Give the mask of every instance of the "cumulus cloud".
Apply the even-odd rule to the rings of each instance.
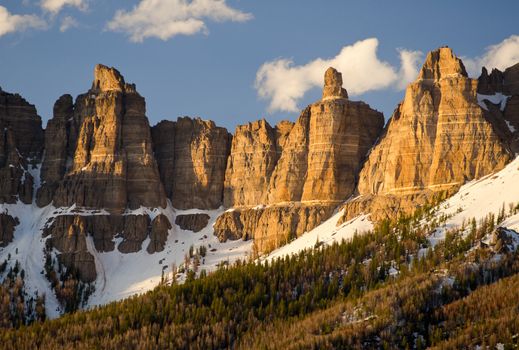
[[[488,47],[487,47],[483,55],[475,58],[463,58],[463,61],[469,74],[473,76],[478,76],[481,72],[481,68],[485,67],[490,70],[496,68],[502,71],[511,66],[519,62],[519,35],[513,35],[499,43]]]
[[[19,31],[23,31],[30,28],[40,29],[44,29],[47,27],[47,23],[42,19],[35,15],[21,15],[11,14],[5,7],[0,5],[0,37],[6,34],[15,32]]]
[[[64,32],[72,28],[76,28],[80,25],[79,24],[76,19],[70,16],[67,16],[63,18],[59,29],[60,29],[60,32]]]
[[[423,53],[420,51],[413,51],[402,49],[399,50],[401,65],[399,72],[399,79],[397,84],[397,88],[401,90],[405,89],[407,85],[411,82],[415,80],[418,75],[419,69],[423,61]]]
[[[143,0],[130,11],[119,10],[107,26],[108,30],[123,32],[129,35],[131,41],[136,42],[142,42],[145,38],[155,37],[163,40],[167,40],[177,35],[192,35],[200,32],[207,33],[208,31],[205,20],[211,20],[217,22],[224,22],[228,21],[239,22],[244,22],[249,20],[253,17],[250,13],[246,13],[228,6],[224,0]]]
[[[41,8],[48,12],[52,14],[56,14],[60,12],[65,6],[75,7],[83,11],[87,10],[88,6],[87,5],[86,0],[42,0],[40,4]]]
[[[403,88],[417,76],[422,53],[417,51],[399,50],[402,68],[398,69],[379,59],[377,55],[378,39],[370,38],[355,43],[351,45],[343,47],[337,56],[328,59],[318,58],[304,65],[295,65],[292,60],[283,58],[263,64],[257,72],[255,86],[260,97],[270,101],[269,111],[298,111],[297,103],[311,88],[323,86],[323,75],[326,69],[331,66],[342,72],[344,85],[350,95],[357,95],[369,91],[382,89],[392,86]]]

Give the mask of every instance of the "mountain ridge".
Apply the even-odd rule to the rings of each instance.
[[[517,75],[519,64],[501,72],[483,70],[479,80],[468,78],[462,62],[446,46],[429,53],[417,80],[409,85],[403,101],[385,126],[382,114],[361,101],[351,101],[342,83],[342,74],[331,67],[325,72],[322,99],[305,108],[295,122],[282,122],[273,127],[264,119],[239,126],[233,134],[209,121],[184,117],[150,126],[146,114],[145,98],[114,68],[96,65],[91,89],[74,100],[71,95],[62,95],[56,102],[53,116],[44,131],[34,107],[17,95],[2,92],[0,96],[0,126],[4,125],[4,137],[0,143],[0,198],[3,202],[0,223],[1,244],[7,247],[0,255],[5,260],[11,240],[18,245],[17,235],[27,240],[32,231],[31,245],[45,254],[27,266],[32,277],[45,266],[48,283],[44,288],[41,279],[30,289],[59,294],[60,287],[56,280],[61,278],[74,286],[74,293],[81,291],[83,306],[88,306],[88,286],[94,286],[93,298],[101,303],[118,299],[126,291],[143,292],[170,275],[171,265],[183,266],[186,278],[193,249],[210,250],[199,265],[210,270],[225,262],[264,255],[304,236],[330,219],[345,238],[351,238],[352,227],[369,228],[374,223],[406,214],[453,194],[464,184],[501,170],[513,159],[519,134]],[[133,278],[125,278],[116,286],[117,292],[110,293],[106,278],[113,278],[119,266],[107,266],[118,260],[129,264],[133,256],[137,264],[150,264]],[[63,300],[52,300],[49,313],[63,313]],[[31,211],[38,212],[39,218],[25,218]]]

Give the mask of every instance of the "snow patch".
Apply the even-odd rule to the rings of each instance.
[[[501,93],[497,93],[493,95],[489,95],[477,94],[477,98],[479,106],[485,110],[488,111],[488,107],[486,103],[487,101],[495,105],[499,105],[501,111],[504,111],[505,107],[506,107],[507,101],[510,96],[504,95]]]

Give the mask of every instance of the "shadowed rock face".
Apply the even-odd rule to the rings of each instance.
[[[197,213],[198,214],[192,214],[178,215],[175,220],[175,224],[179,226],[183,230],[189,230],[194,232],[198,232],[207,227],[210,218],[209,215]]]
[[[223,186],[225,171],[231,136],[225,128],[217,127],[214,122],[203,120],[199,118],[192,119],[184,116],[175,122],[163,121],[152,128],[155,155],[158,161],[161,177],[167,194],[175,208],[184,209],[196,208],[203,209],[216,209],[222,205]]]
[[[15,203],[19,199],[25,203],[31,203],[33,196],[33,186],[34,180],[29,170],[41,160],[44,138],[41,119],[37,114],[34,106],[30,104],[19,95],[5,92],[0,89],[0,203]]]
[[[19,224],[19,220],[5,213],[0,213],[0,247],[6,247],[9,243],[13,241],[15,227]]]
[[[504,130],[504,137],[509,139],[513,152],[519,152],[519,62],[502,72],[497,69],[493,69],[490,76],[486,68],[482,68],[482,73],[478,80],[478,93],[482,95],[494,95],[499,93],[506,96],[506,105],[503,110],[500,104],[494,104],[488,100],[484,100],[484,96],[480,96],[487,108],[488,112],[491,116],[495,125],[501,122],[500,128]]]

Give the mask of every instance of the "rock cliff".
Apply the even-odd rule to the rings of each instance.
[[[136,90],[135,85],[128,84],[116,69],[97,64],[94,73],[94,80],[89,91],[77,97],[75,103],[70,95],[60,97],[54,107],[54,117],[50,120],[46,131],[45,154],[41,171],[41,185],[37,197],[38,206],[44,206],[51,203],[57,207],[75,207],[79,210],[86,210],[87,215],[65,215],[56,217],[49,229],[52,244],[61,254],[63,261],[66,265],[80,270],[80,276],[86,281],[94,279],[96,274],[92,256],[86,249],[84,241],[87,235],[92,235],[96,251],[111,251],[116,247],[113,240],[117,235],[123,238],[117,249],[125,253],[139,251],[145,238],[151,237],[149,252],[161,251],[171,224],[164,223],[169,219],[163,218],[156,224],[146,215],[121,215],[127,211],[143,207],[166,207],[166,197],[154,156],[150,127],[145,114],[145,101]],[[96,210],[107,210],[111,215],[88,215]]]
[[[392,203],[411,195],[416,200],[416,194],[443,191],[451,191],[467,181],[478,178],[501,169],[511,158],[510,148],[502,129],[503,124],[493,123],[489,115],[478,103],[478,80],[468,78],[462,62],[453,53],[451,49],[444,47],[429,53],[416,81],[407,87],[403,102],[397,107],[377,145],[372,150],[359,176],[358,191],[364,197],[347,205],[347,214],[349,218],[359,205],[358,201],[365,201],[369,197],[390,195]],[[368,204],[367,210],[373,212],[381,205],[376,205],[370,209]],[[372,213],[374,218],[381,217],[376,213]],[[384,200],[377,199],[378,204]],[[411,205],[409,210],[415,209]]]
[[[0,90],[0,203],[14,203],[19,199],[25,203],[31,203],[33,198],[33,189],[34,179],[31,172],[41,158],[43,148],[44,136],[41,119],[37,114],[34,105],[30,104],[18,94],[11,94]]]
[[[145,113],[145,101],[137,92],[134,85],[125,83],[121,74],[113,68],[97,65],[95,69],[93,87],[85,94],[79,96],[72,107],[70,96],[62,96],[55,105],[55,115],[50,125],[49,135],[64,136],[59,144],[52,145],[53,140],[49,138],[47,144],[48,148],[42,167],[42,181],[44,185],[38,198],[38,205],[46,205],[52,200],[55,206],[70,206],[74,204],[81,207],[94,208],[103,208],[114,213],[122,213],[126,208],[135,209],[141,206],[150,207],[166,207],[166,199],[156,163],[153,154],[150,128]],[[63,159],[66,154],[68,159]]]
[[[519,152],[519,62],[513,66],[508,68],[503,72],[497,69],[493,69],[489,75],[486,68],[482,68],[482,73],[478,80],[478,97],[480,104],[491,116],[496,124],[500,121],[506,123],[506,125],[501,124],[501,128],[504,129],[504,134],[509,138],[512,149],[515,153]]]
[[[328,218],[332,213],[335,206],[345,200],[353,193],[358,173],[365,157],[383,128],[383,115],[362,102],[349,101],[346,90],[342,86],[342,75],[333,68],[326,70],[322,100],[306,108],[294,124],[282,124],[273,128],[264,120],[238,127],[234,136],[226,173],[224,193],[224,205],[228,207],[239,207],[239,211],[225,213],[215,222],[215,230],[221,239],[254,238],[261,253],[270,250],[288,239],[296,237]],[[269,205],[263,209],[254,208],[259,205]]]
[[[225,128],[217,127],[214,122],[203,120],[199,118],[192,119],[184,117],[174,122],[164,121],[153,127],[152,134],[161,177],[167,193],[175,208],[182,209],[198,208],[203,209],[216,209],[222,205],[225,171],[230,144],[231,136]]]
[[[382,114],[360,101],[351,101],[342,83],[342,75],[331,67],[325,72],[322,99],[305,108],[295,122],[283,121],[272,127],[265,119],[238,126],[234,136],[211,121],[183,117],[173,121],[162,121],[151,129],[146,117],[145,101],[133,84],[128,84],[116,69],[97,64],[91,89],[74,99],[64,94],[56,102],[44,136],[41,121],[34,107],[18,95],[0,92],[0,203],[31,203],[35,199],[38,206],[54,205],[57,209],[43,230],[48,244],[59,252],[58,258],[66,266],[77,270],[81,279],[88,282],[97,279],[93,251],[131,253],[146,249],[149,254],[164,251],[169,233],[179,229],[197,232],[207,227],[214,212],[188,211],[181,213],[172,208],[211,210],[226,207],[212,227],[219,240],[254,239],[256,253],[269,252],[310,230],[329,218],[341,203],[346,211],[339,224],[361,213],[370,213],[373,220],[396,216],[451,194],[463,183],[501,169],[519,149],[519,63],[503,71],[484,69],[479,80],[469,78],[462,63],[448,47],[429,53],[416,81],[408,86],[404,98],[385,127]],[[0,247],[13,240],[19,220],[6,211],[0,213]],[[142,208],[166,208],[169,199],[173,207],[151,211]],[[41,161],[40,180],[33,178]]]

